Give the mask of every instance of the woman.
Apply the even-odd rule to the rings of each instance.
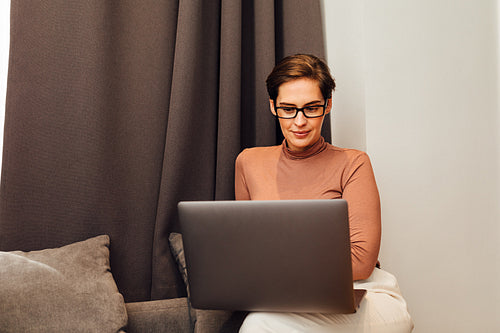
[[[314,55],[298,55],[286,57],[274,69],[266,80],[271,111],[278,119],[285,139],[281,146],[251,148],[243,151],[236,160],[235,193],[237,200],[321,199],[343,198],[348,202],[354,287],[368,291],[356,314],[303,314],[281,313],[250,313],[245,320],[240,332],[393,332],[411,332],[413,325],[395,279],[392,275],[376,267],[380,245],[381,228],[379,195],[369,158],[365,153],[356,150],[339,148],[325,142],[321,135],[321,129],[325,115],[332,110],[332,93],[335,87],[335,83],[326,64]]]

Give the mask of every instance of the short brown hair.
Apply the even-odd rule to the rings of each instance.
[[[284,83],[301,78],[309,78],[318,81],[321,92],[326,101],[330,98],[335,88],[335,82],[331,75],[328,67],[324,61],[313,55],[305,54],[298,54],[286,57],[277,64],[267,78],[266,83],[267,89],[270,99],[276,100],[279,92],[279,87]]]

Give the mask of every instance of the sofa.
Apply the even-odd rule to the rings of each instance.
[[[60,247],[27,252],[18,251],[0,252],[0,332],[173,332],[237,332],[246,314],[241,312],[193,309],[190,305],[188,297],[150,301],[125,303],[114,280],[109,258],[110,237],[106,235],[102,235]],[[183,260],[182,240],[180,235],[176,234],[169,238],[174,242],[171,246],[183,277],[188,277]]]
[[[191,309],[186,298],[177,298],[166,300],[130,303],[126,303],[126,307],[128,315],[128,332],[195,332],[199,333],[210,332],[237,332],[246,314],[242,312],[234,312],[214,310],[205,310]]]

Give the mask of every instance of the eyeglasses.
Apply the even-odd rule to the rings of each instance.
[[[302,108],[283,106],[275,107],[276,113],[276,117],[284,119],[291,119],[295,118],[301,111],[306,118],[316,118],[321,117],[324,115],[328,100],[326,100],[324,105],[316,105],[306,106]]]

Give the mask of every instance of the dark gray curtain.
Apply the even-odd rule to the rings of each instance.
[[[178,200],[233,199],[233,168],[235,157],[245,147],[280,143],[279,130],[268,109],[265,79],[277,60],[288,54],[306,52],[325,57],[319,0],[220,0],[216,1],[130,0],[111,1],[91,0],[13,0],[11,6],[11,43],[5,124],[4,150],[0,199],[0,250],[32,250],[60,246],[100,234],[110,234],[112,273],[127,302],[176,297],[186,294],[168,247],[168,233],[178,230],[176,207]],[[325,138],[330,139],[329,126],[325,126]]]

